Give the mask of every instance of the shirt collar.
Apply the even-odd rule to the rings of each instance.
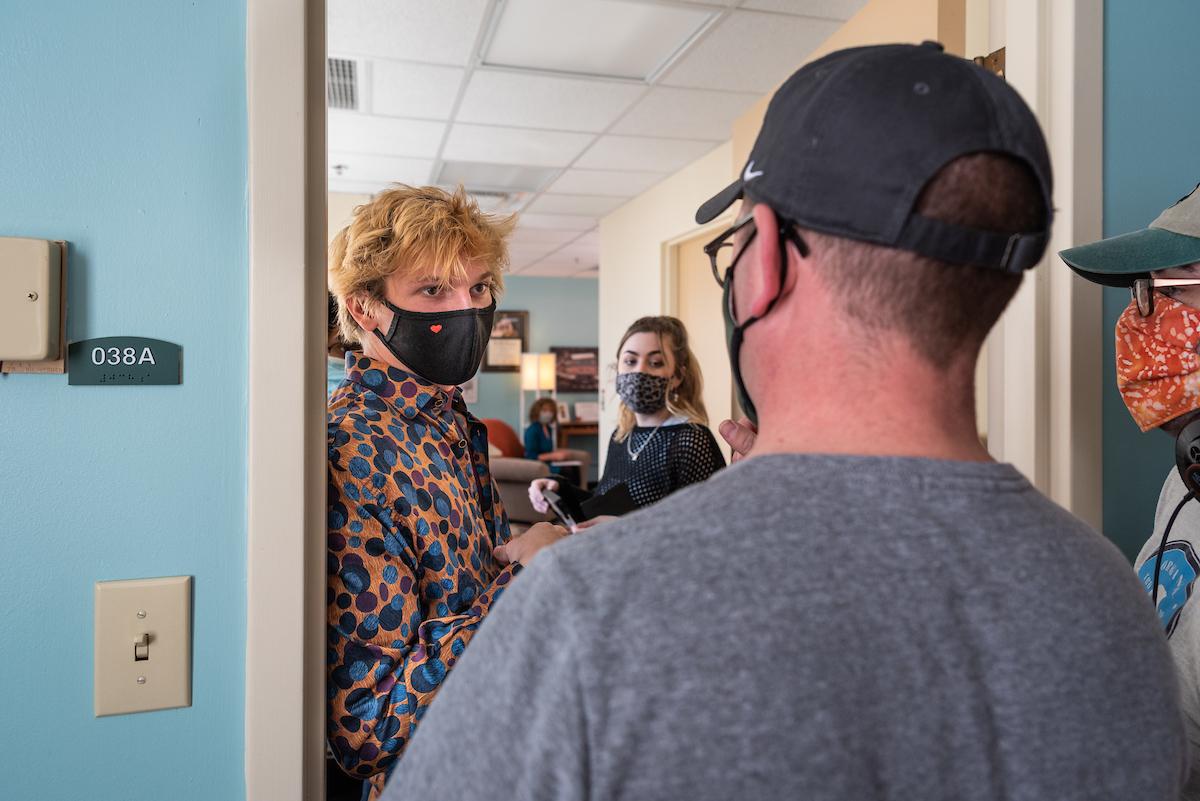
[[[439,416],[447,405],[462,406],[461,390],[457,386],[449,397],[444,390],[426,379],[355,351],[348,351],[346,355],[346,366],[347,380],[370,392],[394,406],[403,417],[410,420],[423,412],[434,417]]]

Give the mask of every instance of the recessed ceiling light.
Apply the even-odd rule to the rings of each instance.
[[[483,60],[484,65],[622,79],[646,80],[670,61],[717,17],[717,13],[697,8],[616,0],[507,0],[492,33]]]

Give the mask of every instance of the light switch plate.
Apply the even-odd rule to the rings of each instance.
[[[60,358],[60,288],[62,249],[60,242],[28,238],[0,237],[0,361],[45,361]]]
[[[188,575],[162,578],[96,582],[95,588],[94,679],[94,711],[96,717],[186,706],[191,706],[191,611],[192,579]]]

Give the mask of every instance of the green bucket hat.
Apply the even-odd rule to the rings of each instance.
[[[1064,250],[1059,253],[1064,262],[1085,279],[1108,286],[1131,287],[1137,279],[1148,277],[1153,272],[1200,262],[1200,184],[1192,192],[1164,211],[1145,229]]]

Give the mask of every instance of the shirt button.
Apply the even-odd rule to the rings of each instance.
[[[462,438],[457,444],[457,448],[461,451],[465,451],[468,444],[466,440]]]

